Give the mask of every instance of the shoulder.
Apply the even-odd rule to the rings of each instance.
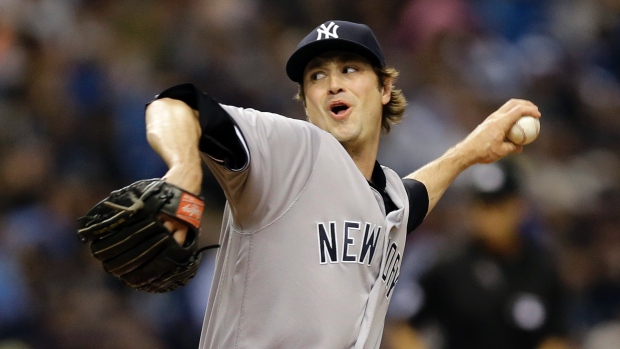
[[[314,133],[316,134],[325,132],[316,126],[305,120],[301,120],[275,113],[262,111],[254,109],[220,104],[225,111],[239,124],[247,128],[266,127],[270,130],[273,128],[274,132],[280,129],[287,130],[296,130]],[[253,131],[257,131],[255,128]]]
[[[274,121],[286,123],[295,124],[302,126],[309,123],[305,121],[289,117],[279,114],[270,112],[262,111],[255,109],[251,108],[247,108],[223,104],[220,103],[220,106],[233,117],[258,118],[265,121]]]

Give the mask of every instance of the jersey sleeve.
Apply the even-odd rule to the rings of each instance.
[[[202,131],[199,147],[206,163],[225,193],[237,228],[247,231],[254,231],[271,223],[287,210],[302,190],[312,172],[314,161],[318,152],[321,137],[318,129],[307,122],[289,118],[276,114],[224,105],[191,84],[182,84],[170,88],[157,95],[156,98],[173,98],[184,102],[198,112],[200,126]]]
[[[249,156],[245,141],[234,120],[212,97],[196,88],[193,84],[187,83],[174,86],[165,90],[156,96],[155,99],[166,98],[181,100],[193,109],[199,111],[199,121],[202,132],[199,145],[199,149],[215,161],[225,166],[229,169],[237,171],[242,169],[248,164]]]
[[[267,226],[283,215],[293,204],[305,187],[312,174],[324,132],[308,122],[289,118],[276,114],[231,106],[221,105],[224,109],[235,121],[247,144],[249,155],[249,165],[241,171],[230,171],[220,166],[213,166],[213,161],[206,162],[222,186],[229,202],[236,224],[243,224],[243,227],[236,227],[247,232],[257,231]]]
[[[409,200],[409,214],[407,226],[407,231],[410,233],[418,227],[423,221],[427,214],[429,203],[428,192],[424,184],[416,180],[407,178],[402,180]]]

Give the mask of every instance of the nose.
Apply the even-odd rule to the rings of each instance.
[[[342,81],[339,75],[337,74],[330,74],[329,78],[328,76],[329,82],[329,93],[334,95],[344,91]]]

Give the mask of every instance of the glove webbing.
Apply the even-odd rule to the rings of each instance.
[[[111,208],[115,209],[119,212],[111,217],[89,226],[87,223],[86,227],[78,230],[78,235],[81,241],[84,242],[98,238],[102,238],[112,233],[112,230],[134,214],[144,207],[144,200],[150,195],[157,183],[155,182],[148,185],[141,197],[137,198],[135,194],[130,191],[128,194],[133,203],[128,207],[123,206],[107,200],[102,203]],[[96,215],[90,218],[94,220],[98,218],[98,214],[94,214]]]

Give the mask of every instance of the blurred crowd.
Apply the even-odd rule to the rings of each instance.
[[[525,232],[548,246],[558,265],[569,298],[567,316],[572,341],[585,349],[620,348],[620,71],[620,0],[311,0],[155,0],[0,0],[0,269],[0,349],[148,348],[175,349],[196,348],[211,281],[213,255],[208,253],[198,276],[186,287],[170,294],[152,295],[131,290],[104,273],[75,235],[76,219],[111,191],[139,179],[161,177],[167,168],[147,144],[144,133],[144,105],[165,88],[178,83],[192,82],[222,103],[273,112],[296,118],[304,118],[303,108],[293,97],[297,88],[283,72],[286,61],[300,39],[317,25],[332,18],[366,23],[376,32],[389,63],[401,72],[397,84],[410,101],[405,120],[383,139],[378,160],[404,176],[442,154],[509,98],[526,98],[537,104],[543,113],[540,137],[517,157],[530,207]],[[437,244],[459,238],[468,219],[464,209],[469,174],[466,170],[419,229],[408,238],[408,251],[398,288],[405,293],[431,258]],[[212,177],[206,174],[203,192],[209,201],[203,230],[205,242],[216,239],[224,197]],[[394,298],[389,321],[411,316],[413,304]]]

